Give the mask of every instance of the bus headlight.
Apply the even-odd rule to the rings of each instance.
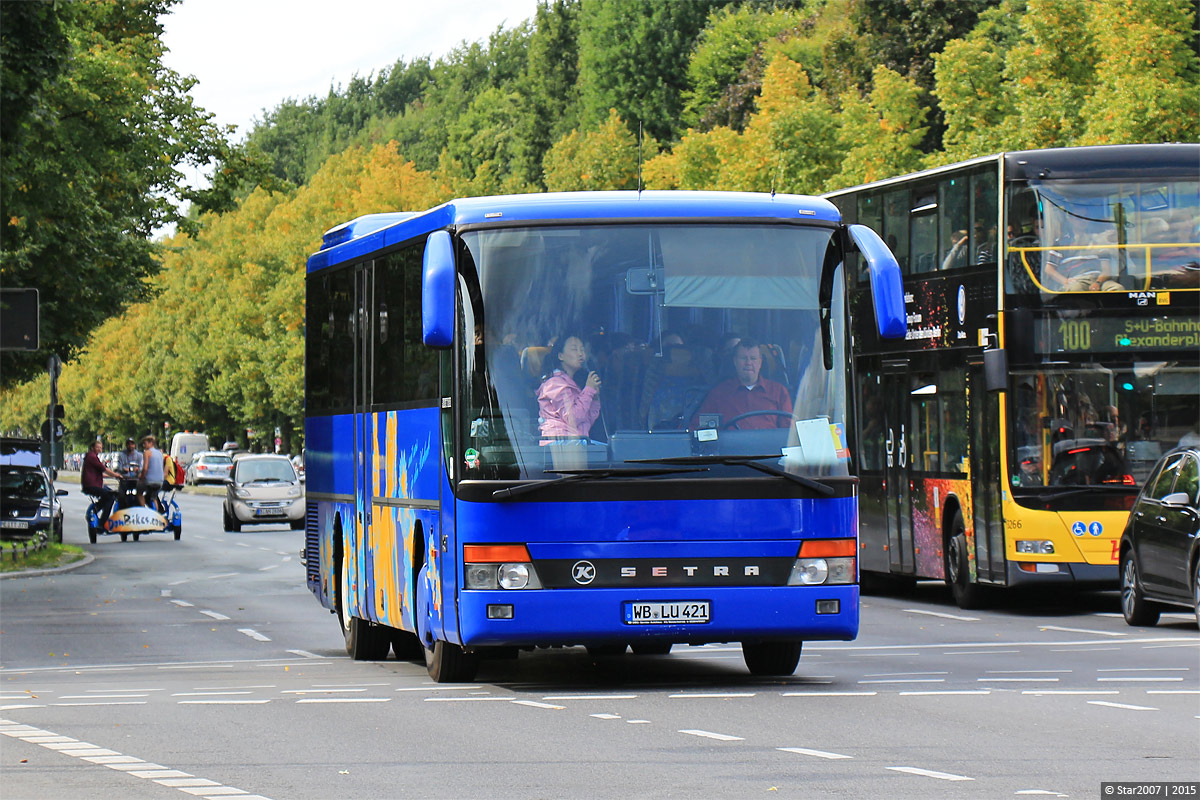
[[[464,589],[489,590],[503,589],[508,590],[541,589],[542,585],[532,564],[527,549],[524,545],[464,545],[465,576]]]
[[[1016,540],[1016,551],[1022,553],[1045,554],[1052,554],[1055,552],[1054,543],[1049,540]]]
[[[851,584],[855,582],[856,572],[855,558],[849,557],[837,558],[803,558],[795,560],[787,585],[822,585]]]

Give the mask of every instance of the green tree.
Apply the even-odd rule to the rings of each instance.
[[[860,184],[914,171],[921,167],[922,157],[919,146],[926,132],[924,121],[928,111],[920,101],[921,91],[916,83],[881,65],[876,68],[870,95],[865,99],[847,95],[842,96],[843,108],[838,136],[846,151],[840,172],[830,179],[826,188],[832,189]]]
[[[187,94],[194,82],[163,67],[160,17],[174,0],[100,0],[88,3],[59,3],[50,7],[70,47],[60,72],[35,57],[28,64],[5,61],[5,85],[30,89],[28,110],[4,127],[3,168],[0,172],[0,283],[39,288],[42,349],[70,359],[83,344],[89,332],[116,310],[147,295],[146,278],[157,270],[151,232],[179,218],[175,203],[181,198],[181,164],[204,165],[224,147],[222,132]],[[0,378],[6,386],[43,368],[45,356],[10,352],[0,355]],[[6,54],[28,50],[29,26],[4,26]],[[10,10],[6,3],[5,20],[14,12],[18,20],[31,11]]]
[[[647,159],[657,153],[657,144],[652,138],[642,141],[640,154],[637,137],[629,131],[614,109],[605,124],[596,130],[586,132],[574,131],[558,141],[546,154],[544,183],[549,191],[613,190],[638,188],[639,157]]]
[[[718,0],[583,0],[580,16],[579,49],[579,75],[583,125],[587,127],[601,125],[612,108],[635,131],[640,122],[647,133],[661,141],[673,140],[679,130],[684,92],[687,88],[687,67],[689,55],[711,9],[726,4]]]

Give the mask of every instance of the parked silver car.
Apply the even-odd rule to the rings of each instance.
[[[228,479],[233,465],[233,460],[229,454],[212,451],[206,451],[193,456],[186,470],[185,478],[187,485],[196,485],[207,482],[225,483]]]
[[[303,530],[305,509],[304,494],[298,475],[286,456],[266,454],[239,454],[234,460],[223,506],[223,521],[225,531],[239,531],[244,524],[270,524],[289,523],[293,530]]]

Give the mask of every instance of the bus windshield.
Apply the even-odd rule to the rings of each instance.
[[[1159,456],[1176,446],[1200,441],[1200,412],[1195,399],[1200,376],[1194,367],[1164,362],[1137,362],[1117,369],[1094,363],[1042,371],[1018,371],[1013,376],[1015,458],[1010,459],[1012,486],[1021,488],[1075,486],[1141,486]]]
[[[1065,293],[1092,291],[1137,291],[1200,288],[1200,182],[1192,179],[1132,181],[1034,180],[1014,182],[1009,189],[1009,234],[1008,293],[1021,294],[1039,293],[1046,298]]]
[[[467,402],[458,404],[464,478],[506,480],[551,478],[565,470],[617,467],[636,461],[773,455],[778,468],[799,474],[845,475],[848,456],[844,449],[845,341],[841,269],[835,271],[830,339],[835,369],[825,370],[818,295],[828,248],[835,246],[834,228],[785,224],[607,224],[474,230],[462,234],[459,387]],[[730,474],[715,467],[693,475],[699,478]],[[739,478],[763,474],[743,469]]]

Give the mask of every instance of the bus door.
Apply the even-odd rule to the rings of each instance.
[[[370,569],[368,536],[371,520],[371,503],[369,466],[373,461],[372,421],[370,417],[372,366],[372,342],[370,310],[373,306],[374,262],[367,262],[355,271],[356,314],[353,321],[354,333],[354,379],[352,417],[353,421],[354,453],[353,470],[354,486],[357,557],[353,563],[364,565],[362,574],[368,585],[372,582],[366,573]],[[365,614],[370,604],[364,602],[361,607]]]
[[[885,363],[882,378],[882,392],[885,421],[885,463],[889,566],[892,574],[915,575],[915,556],[911,509],[909,434],[907,424],[910,390],[907,363],[891,365]]]
[[[970,365],[968,390],[970,398],[969,415],[972,518],[963,522],[973,526],[976,569],[978,580],[1006,583],[1006,558],[1000,495],[1000,432],[999,393],[987,391],[982,363]]]

